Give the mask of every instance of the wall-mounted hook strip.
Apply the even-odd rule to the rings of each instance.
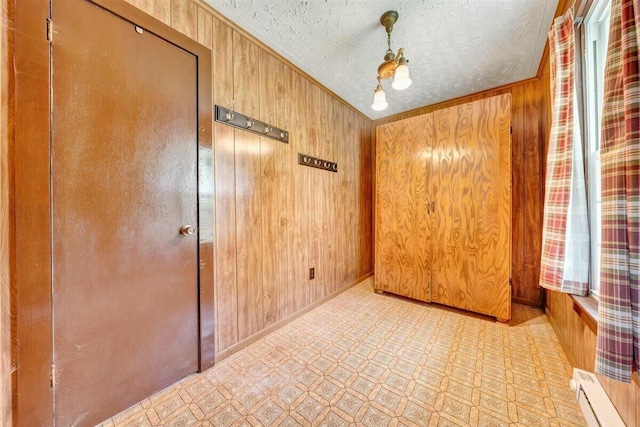
[[[298,164],[311,167],[338,173],[338,167],[337,163],[328,161],[310,156],[300,153],[298,155]]]
[[[215,121],[222,123],[260,135],[266,137],[274,139],[285,143],[289,143],[289,134],[287,131],[255,119],[251,117],[241,114],[236,111],[231,111],[223,106],[215,105]]]

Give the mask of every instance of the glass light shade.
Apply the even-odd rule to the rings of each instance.
[[[386,100],[386,95],[380,85],[379,85],[374,94],[374,100],[372,105],[372,109],[376,111],[380,111],[386,109],[388,105],[387,101]]]
[[[407,64],[401,64],[396,68],[395,73],[394,81],[392,83],[392,87],[396,90],[403,90],[409,87],[413,83],[409,76],[409,70]]]

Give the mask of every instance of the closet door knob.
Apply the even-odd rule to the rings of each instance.
[[[185,236],[191,236],[195,234],[196,232],[195,228],[192,226],[190,225],[186,225],[181,228],[180,233]]]

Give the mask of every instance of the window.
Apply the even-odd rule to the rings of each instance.
[[[586,108],[586,116],[585,125],[587,146],[588,192],[588,199],[591,233],[591,271],[590,290],[591,294],[597,297],[600,289],[601,224],[601,213],[600,148],[602,105],[604,86],[604,73],[608,42],[611,5],[611,0],[597,0],[584,21],[585,49],[584,67],[586,80],[586,84],[584,96]]]

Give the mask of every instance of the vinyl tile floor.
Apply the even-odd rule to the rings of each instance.
[[[400,426],[584,426],[585,422],[569,386],[571,367],[550,324],[541,310],[513,304],[513,320],[508,324],[435,305],[426,305],[387,295],[375,295],[370,278],[222,361],[208,371],[185,378],[103,423],[104,427],[139,426]]]

